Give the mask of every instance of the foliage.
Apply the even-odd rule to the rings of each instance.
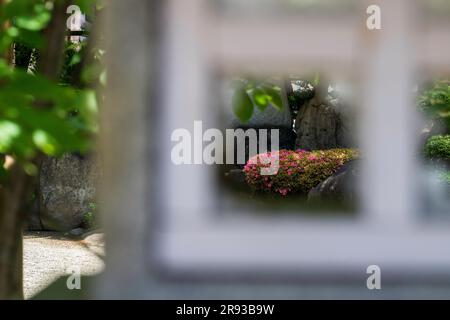
[[[102,86],[106,86],[107,74],[105,62],[104,60],[105,52],[104,50],[98,47],[94,47],[89,53],[92,57],[91,64],[87,65],[83,70],[81,77],[82,82],[90,86],[100,85]]]
[[[0,257],[0,299],[17,299],[23,298],[21,279],[23,278],[21,264],[22,232],[25,221],[23,212],[30,194],[37,186],[37,178],[29,176],[36,174],[44,154],[58,156],[65,152],[83,152],[88,149],[92,135],[96,132],[97,96],[93,89],[76,89],[70,86],[62,86],[59,82],[59,62],[63,56],[61,47],[65,37],[65,4],[81,4],[80,8],[84,11],[94,6],[97,0],[76,0],[72,1],[50,0],[0,0],[0,174],[2,185],[0,189],[1,202],[0,207],[0,242],[2,246],[2,253]],[[17,54],[14,67],[14,53]],[[79,71],[85,65],[80,63]]]
[[[2,23],[11,22],[13,23],[3,31],[0,37],[0,52],[3,52],[9,49],[14,42],[23,44],[31,48],[42,48],[44,44],[43,36],[41,32],[47,25],[51,18],[51,9],[45,5],[45,1],[29,0],[16,0],[14,1],[10,1],[3,5],[0,15],[0,20]]]
[[[315,93],[314,87],[309,83],[310,82],[299,80],[297,80],[293,82],[296,88],[292,91],[292,93],[288,95],[289,106],[295,110],[298,110],[305,102],[313,98]]]
[[[89,229],[94,229],[98,227],[97,214],[97,207],[96,203],[90,203],[89,206],[89,211],[84,214],[82,224],[84,228]]]
[[[0,88],[0,153],[13,155],[22,160],[28,160],[34,157],[40,151],[49,155],[59,155],[64,152],[81,151],[86,151],[88,146],[87,139],[94,128],[84,125],[96,112],[96,103],[94,93],[89,91],[78,91],[68,87],[62,87],[38,75],[33,75],[18,69],[13,69],[0,62],[0,80],[2,84]],[[77,110],[77,117],[71,116],[71,112]]]
[[[61,74],[60,80],[61,84],[65,85],[69,85],[73,83],[73,77],[76,66],[78,64],[81,62],[83,51],[86,46],[84,42],[79,43],[70,43],[66,46],[64,54],[64,59]]]
[[[36,170],[31,161],[40,153],[54,156],[58,156],[66,152],[86,152],[90,146],[92,135],[97,132],[97,99],[95,91],[91,89],[78,89],[68,86],[63,86],[57,81],[50,80],[37,72],[34,74],[27,71],[29,64],[33,70],[33,59],[36,59],[36,51],[44,47],[43,31],[47,26],[52,16],[52,9],[51,2],[40,0],[15,0],[4,3],[0,12],[0,25],[7,26],[0,31],[0,153],[10,155],[23,164],[28,174],[36,174]],[[19,61],[21,68],[11,66],[6,54],[15,43],[16,65]],[[91,6],[96,1],[90,0],[81,2],[86,7],[90,2]],[[76,63],[72,58],[66,67],[71,67]],[[62,75],[62,80],[67,80],[70,71]],[[29,56],[31,50],[35,51]]]
[[[447,80],[438,82],[430,89],[425,91],[419,98],[419,106],[422,111],[428,116],[432,118],[440,118],[444,120],[450,129],[450,81]]]
[[[281,150],[274,153],[269,152],[261,156],[272,157],[278,155],[279,159],[279,170],[277,174],[273,175],[260,175],[261,169],[267,166],[258,160],[258,155],[251,158],[244,167],[244,171],[246,176],[246,181],[253,191],[268,193],[278,193],[284,196],[297,193],[304,194],[331,175],[341,166],[346,162],[354,159],[358,157],[358,151],[351,149],[332,149],[307,152],[309,151],[301,150],[292,151],[290,150]]]
[[[425,146],[425,155],[430,158],[435,159],[445,159],[450,160],[450,135],[437,135],[429,138]]]
[[[268,80],[261,81],[249,79],[237,79],[233,81],[234,87],[234,92],[232,100],[232,105],[233,111],[236,116],[241,122],[246,123],[250,120],[254,112],[254,107],[258,108],[261,112],[265,110],[270,106],[271,106],[280,111],[282,110],[283,106],[281,95],[281,89],[279,86],[275,85]]]
[[[446,184],[450,185],[450,171],[441,171],[439,174],[439,180],[441,180],[443,182],[448,183]]]

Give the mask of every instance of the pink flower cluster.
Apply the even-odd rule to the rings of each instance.
[[[358,155],[357,151],[352,149],[335,149],[315,151],[307,151],[300,149],[298,150],[283,150],[261,154],[255,156],[249,159],[244,168],[247,183],[254,191],[261,192],[279,194],[284,197],[292,193],[302,193],[306,194],[310,189],[331,175],[342,165],[347,161],[356,158]],[[261,175],[261,169],[269,166],[269,158],[273,159],[278,155],[279,163],[279,170],[277,174],[273,175]]]

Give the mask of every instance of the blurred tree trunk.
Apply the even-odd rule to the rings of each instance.
[[[20,164],[12,163],[8,169],[9,177],[8,181],[0,187],[0,242],[1,246],[0,253],[0,299],[23,299],[23,270],[22,262],[23,258],[22,241],[22,230],[24,218],[23,213],[20,209],[21,204],[24,198],[24,191],[26,188],[27,178]]]
[[[9,174],[9,180],[0,185],[0,300],[7,299],[23,299],[22,244],[22,225],[21,218],[18,213],[18,209],[25,179],[23,170],[16,164],[10,162],[11,159],[2,154],[0,163],[4,164],[5,168]],[[13,54],[13,47],[6,51],[4,59],[12,64],[14,59]],[[9,22],[5,22],[5,24],[0,26],[3,30],[9,27]],[[5,0],[0,0],[0,5],[4,5]]]
[[[26,203],[30,191],[36,184],[36,177],[27,176],[20,164],[14,162],[12,158],[6,157],[5,167],[8,173],[8,178],[7,182],[0,186],[0,300],[7,299],[23,299],[23,245],[22,232],[26,222],[26,215],[23,209]],[[41,54],[39,72],[48,78],[54,80],[58,79],[63,58],[64,42],[64,38],[66,34],[66,9],[71,1],[55,1],[51,20],[48,26],[44,32],[46,47]],[[36,157],[34,162],[39,167],[42,157],[41,155]],[[12,62],[12,55],[9,51],[8,61]],[[0,0],[0,5],[5,1]]]

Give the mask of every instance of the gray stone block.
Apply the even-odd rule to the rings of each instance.
[[[95,182],[98,175],[98,169],[92,157],[85,157],[69,154],[65,155],[59,159],[47,157],[42,164],[39,181],[40,191],[40,202],[41,220],[43,228],[47,230],[62,231],[67,231],[79,227],[82,223],[84,214],[90,210],[90,204],[95,201]]]

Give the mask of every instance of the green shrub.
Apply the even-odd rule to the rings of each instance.
[[[81,43],[71,43],[66,46],[64,54],[63,66],[62,67],[60,79],[61,84],[66,85],[71,85],[73,82],[73,78],[76,66],[78,64],[81,62],[82,56],[86,46],[82,41]]]
[[[278,155],[279,159],[279,169],[277,174],[273,175],[261,175],[261,169],[268,166],[258,161],[258,155],[251,158],[247,163],[244,168],[247,183],[254,192],[275,193],[285,196],[288,194],[305,194],[311,189],[330,176],[347,161],[358,158],[358,151],[351,149],[329,149],[331,150],[312,151],[298,150],[294,151],[288,150],[281,150],[274,153],[270,153],[262,154],[263,157],[273,157]]]
[[[97,214],[97,207],[96,203],[90,203],[89,206],[89,211],[84,214],[83,219],[82,226],[87,229],[95,229],[98,227]]]
[[[441,171],[439,174],[439,180],[440,180],[447,183],[449,186],[450,184],[450,171]]]
[[[432,118],[441,119],[446,122],[449,129],[450,127],[450,81],[448,80],[438,82],[430,89],[423,92],[419,97],[419,106],[422,111],[428,116]]]
[[[428,158],[435,159],[443,159],[450,160],[450,135],[438,135],[430,137],[425,146],[425,154]]]

